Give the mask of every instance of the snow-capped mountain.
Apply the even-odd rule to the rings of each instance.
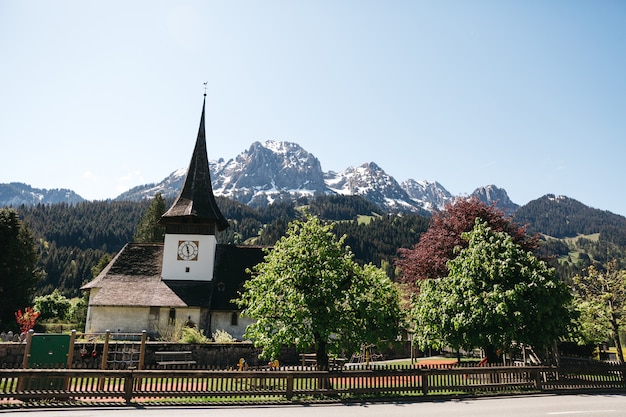
[[[424,213],[424,208],[420,206],[418,202],[413,201],[407,193],[394,178],[385,173],[379,166],[372,162],[355,167],[350,167],[340,173],[330,172],[325,175],[326,186],[334,193],[345,195],[358,195],[374,203],[390,212],[411,212]]]
[[[410,179],[400,184],[373,161],[357,167],[349,167],[340,172],[322,172],[320,160],[297,144],[289,142],[268,141],[254,143],[234,159],[210,161],[213,190],[216,196],[224,196],[254,207],[262,207],[276,201],[291,201],[300,197],[324,194],[358,195],[374,203],[387,212],[411,212],[427,215],[440,210],[456,199],[437,181],[418,181]],[[161,182],[137,186],[116,197],[115,200],[140,200],[149,199],[159,192],[166,198],[173,198],[177,196],[186,174],[186,167],[175,171]],[[52,200],[43,196],[44,190],[16,191],[12,189],[2,194],[11,184],[0,184],[0,205],[69,202],[83,201],[81,197],[68,190],[52,190],[48,193],[56,192],[58,198]],[[505,191],[494,186],[477,188],[474,194],[487,203],[497,200],[506,212],[518,207],[509,200]],[[24,196],[30,196],[28,202]]]
[[[13,183],[0,184],[0,206],[11,206],[16,207],[22,205],[50,204],[63,202],[72,204],[85,201],[82,197],[71,190],[67,189],[38,189],[24,183],[12,182]]]
[[[440,210],[455,199],[442,185],[435,181],[422,181],[408,180],[400,184],[380,167],[372,162],[356,167],[349,167],[339,173],[331,171],[324,173],[317,158],[297,144],[289,142],[266,141],[253,143],[248,150],[229,160],[220,159],[210,163],[214,194],[218,196],[224,196],[254,207],[263,207],[275,201],[293,200],[299,197],[327,194],[358,195],[376,204],[388,212],[409,212],[429,214]],[[135,187],[119,196],[115,200],[138,200],[150,198],[160,191],[166,197],[174,198],[180,190],[186,169],[179,169],[159,183]],[[491,202],[488,198],[496,192],[479,194]],[[498,199],[509,202],[508,197],[503,200],[501,195],[497,194]]]
[[[401,182],[400,186],[406,191],[410,198],[414,201],[421,207],[431,212],[443,210],[447,204],[451,203],[456,199],[442,185],[435,181],[418,181],[411,179]]]
[[[349,167],[340,172],[322,172],[320,160],[297,144],[288,142],[267,141],[253,143],[248,150],[229,160],[220,159],[210,163],[214,194],[220,196],[224,196],[254,207],[265,206],[275,201],[293,200],[299,197],[327,194],[358,195],[376,204],[387,212],[409,212],[429,214],[440,210],[455,199],[441,184],[435,181],[422,181],[408,180],[400,184],[373,161],[357,167]],[[186,169],[178,169],[160,183],[136,187],[117,197],[116,200],[139,200],[151,197],[159,191],[166,197],[175,197],[180,190]]]
[[[251,206],[264,206],[274,201],[294,198],[328,192],[319,160],[314,156],[295,143],[285,142],[268,141],[264,143],[254,142],[248,150],[243,152],[234,159],[225,162],[221,160],[212,165],[213,188],[215,195],[225,196]]]
[[[161,193],[164,198],[176,197],[183,184],[187,170],[187,168],[182,168],[173,172],[167,177],[159,183],[153,183],[137,186],[117,196],[114,200],[123,201],[138,201],[153,198],[157,193]]]

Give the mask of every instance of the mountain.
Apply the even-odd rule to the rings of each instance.
[[[360,196],[377,205],[386,213],[405,212],[428,215],[440,210],[456,199],[437,181],[417,181],[410,179],[400,184],[373,161],[357,167],[349,167],[340,172],[322,172],[320,160],[297,144],[289,142],[268,141],[254,143],[235,158],[227,161],[220,159],[210,163],[213,189],[216,196],[227,197],[254,208],[262,208],[274,202],[292,201],[302,197],[310,197],[320,195],[353,195]],[[137,186],[116,197],[114,201],[140,201],[149,199],[159,192],[166,198],[175,198],[180,190],[186,172],[184,168],[175,171],[161,182]],[[26,201],[23,192],[8,192],[0,197],[0,205],[69,202],[83,201],[81,197],[68,190],[58,190],[66,192],[67,196],[53,199],[36,198]],[[488,204],[494,201],[507,212],[513,212],[517,206],[510,201],[505,191],[494,186],[478,188],[474,193]],[[44,195],[47,190],[31,189],[31,195]],[[74,195],[79,200],[74,200],[69,197]]]
[[[479,200],[488,204],[494,203],[499,208],[504,211],[505,214],[510,215],[516,212],[520,206],[512,202],[505,190],[493,185],[488,185],[476,189],[470,196],[478,198]]]
[[[225,162],[221,160],[214,164],[213,181],[213,188],[215,195],[228,197],[247,205],[254,207],[263,207],[275,201],[290,200],[304,196],[311,196],[317,194],[327,194],[329,191],[326,186],[320,162],[317,158],[295,143],[285,142],[267,141],[262,144],[258,142],[253,143],[248,150],[243,152],[234,159]]]
[[[0,206],[11,206],[16,207],[22,205],[50,204],[63,203],[67,203],[72,204],[85,201],[82,197],[71,190],[67,189],[36,189],[27,184],[16,182],[5,184],[0,184]]]
[[[346,195],[358,195],[369,201],[374,203],[388,212],[411,212],[425,214],[430,214],[428,209],[427,211],[416,202],[412,200],[408,194],[395,179],[387,174],[378,166],[374,163],[370,162],[355,168],[350,167],[340,173],[330,172],[325,175],[326,184],[331,191],[337,194]]]
[[[417,181],[410,179],[401,183],[400,185],[407,193],[412,200],[425,209],[431,212],[443,210],[447,204],[452,203],[455,199],[442,185],[435,181]]]
[[[186,167],[175,171],[159,183],[153,183],[137,186],[121,194],[114,199],[116,201],[140,201],[153,198],[157,193],[161,193],[164,198],[175,198],[182,187],[187,170]]]
[[[626,217],[602,210],[589,207],[574,199],[564,196],[557,196],[553,194],[549,194],[532,201],[517,210],[514,216],[516,221],[521,224],[528,224],[528,233],[541,233],[556,238],[569,238],[581,235],[588,235],[599,234],[598,239],[626,247]]]
[[[367,163],[357,167],[350,167],[340,172],[322,172],[320,160],[297,144],[288,142],[267,141],[263,143],[256,142],[235,158],[227,161],[220,159],[210,163],[215,196],[223,196],[253,207],[264,207],[273,202],[294,200],[300,197],[308,197],[318,195],[358,195],[376,204],[387,212],[410,212],[430,215],[433,211],[443,208],[446,202],[453,200],[449,192],[437,182],[419,182],[411,180],[413,184],[423,184],[421,189],[416,185],[407,189],[373,162]],[[142,200],[151,197],[159,191],[167,198],[176,196],[183,181],[185,170],[179,169],[157,184],[149,184],[136,187],[118,196],[114,200]]]

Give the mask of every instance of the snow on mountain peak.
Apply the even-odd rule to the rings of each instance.
[[[388,212],[410,212],[426,214],[442,210],[446,205],[456,199],[442,185],[435,181],[423,181],[408,180],[400,184],[374,162],[368,162],[356,167],[349,167],[340,172],[329,171],[323,173],[319,160],[299,145],[291,142],[267,140],[263,142],[256,141],[246,150],[242,152],[233,159],[225,160],[221,158],[210,163],[213,190],[216,196],[224,196],[254,207],[263,207],[275,201],[293,200],[299,197],[325,194],[358,195],[376,204]],[[145,199],[159,191],[165,196],[176,196],[182,184],[186,169],[178,169],[160,183],[137,187],[121,195],[116,199]]]

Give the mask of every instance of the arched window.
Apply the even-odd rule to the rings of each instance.
[[[176,319],[176,312],[175,308],[170,308],[169,313],[169,320],[170,322],[174,322]]]

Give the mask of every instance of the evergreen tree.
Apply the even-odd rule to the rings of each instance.
[[[134,241],[139,243],[160,242],[164,242],[165,231],[165,227],[158,223],[161,217],[166,211],[165,201],[160,193],[157,193],[138,224],[136,232],[134,235]]]
[[[37,283],[41,277],[41,273],[37,268],[38,257],[36,252],[34,240],[30,232],[21,222],[16,211],[12,209],[0,208],[0,329],[15,327],[15,312],[26,307],[31,303],[33,294]]]

